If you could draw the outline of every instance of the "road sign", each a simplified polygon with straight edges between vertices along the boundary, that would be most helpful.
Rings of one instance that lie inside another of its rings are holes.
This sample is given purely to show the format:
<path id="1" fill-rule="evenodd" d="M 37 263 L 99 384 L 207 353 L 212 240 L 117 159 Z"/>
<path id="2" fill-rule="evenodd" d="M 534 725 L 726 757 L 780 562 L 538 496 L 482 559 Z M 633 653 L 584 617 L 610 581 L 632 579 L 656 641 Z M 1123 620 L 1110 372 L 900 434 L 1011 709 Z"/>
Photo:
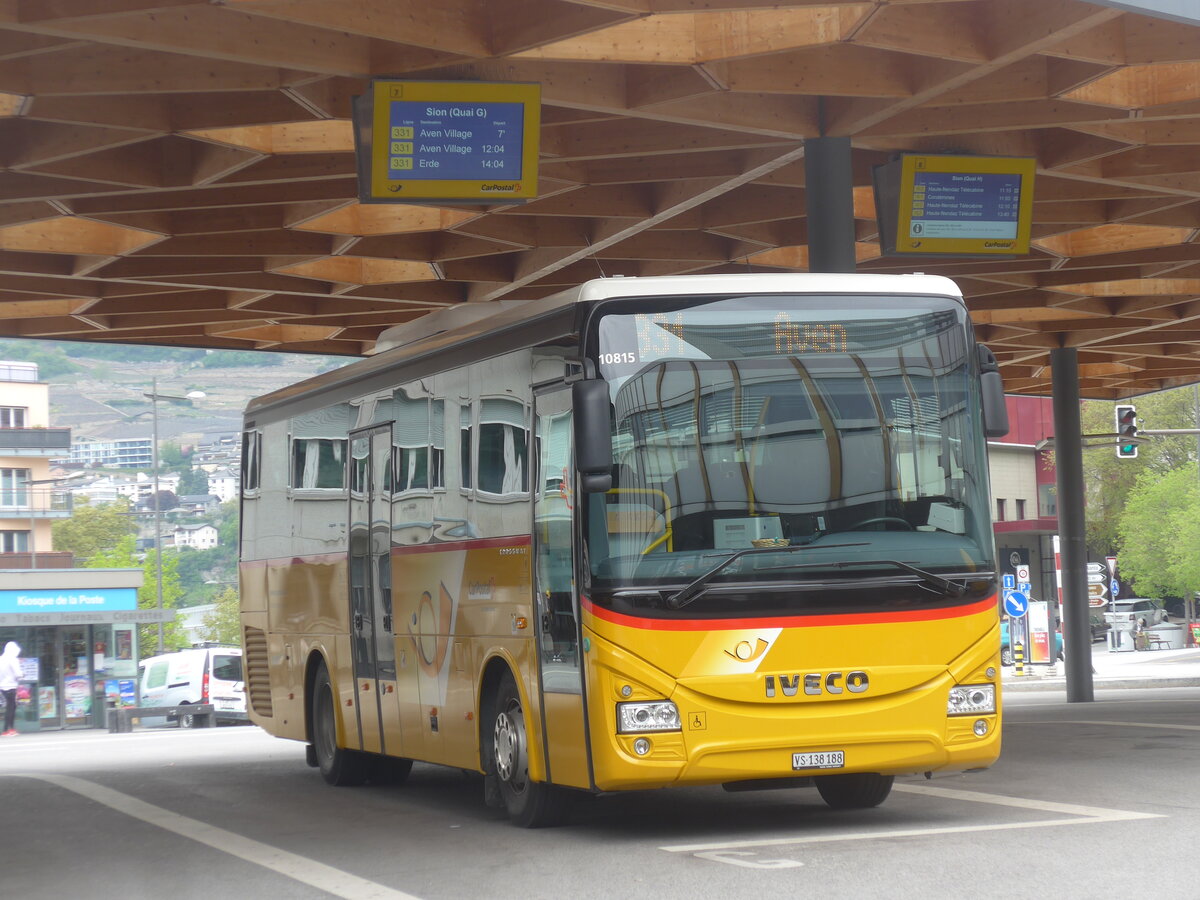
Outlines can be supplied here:
<path id="1" fill-rule="evenodd" d="M 1118 580 L 1114 578 L 1110 583 L 1110 590 L 1113 598 L 1116 599 L 1119 594 L 1119 590 L 1120 586 Z"/>
<path id="2" fill-rule="evenodd" d="M 1004 595 L 1004 604 L 1005 612 L 1012 617 L 1019 617 L 1024 616 L 1028 608 L 1029 601 L 1027 595 L 1017 591 L 1006 591 Z"/>
<path id="3" fill-rule="evenodd" d="M 1087 590 L 1089 598 L 1104 597 L 1107 593 L 1106 585 L 1093 583 L 1087 586 Z"/>
<path id="4" fill-rule="evenodd" d="M 1104 564 L 1094 562 L 1090 562 L 1086 564 L 1088 573 L 1102 573 L 1106 570 Z"/>
<path id="5" fill-rule="evenodd" d="M 1018 582 L 1016 586 L 1015 590 L 1028 596 L 1032 594 L 1032 585 L 1028 582 Z"/>
<path id="6" fill-rule="evenodd" d="M 1106 580 L 1106 576 L 1101 572 L 1088 572 L 1087 577 L 1087 582 L 1090 584 L 1104 584 Z"/>
<path id="7" fill-rule="evenodd" d="M 1021 565 L 1016 567 L 1016 577 L 1019 582 L 1030 582 L 1030 569 L 1028 565 Z"/>
<path id="8" fill-rule="evenodd" d="M 1002 584 L 1004 589 L 1009 590 L 1015 589 L 1015 576 L 1011 574 L 1006 573 L 1002 575 Z"/>

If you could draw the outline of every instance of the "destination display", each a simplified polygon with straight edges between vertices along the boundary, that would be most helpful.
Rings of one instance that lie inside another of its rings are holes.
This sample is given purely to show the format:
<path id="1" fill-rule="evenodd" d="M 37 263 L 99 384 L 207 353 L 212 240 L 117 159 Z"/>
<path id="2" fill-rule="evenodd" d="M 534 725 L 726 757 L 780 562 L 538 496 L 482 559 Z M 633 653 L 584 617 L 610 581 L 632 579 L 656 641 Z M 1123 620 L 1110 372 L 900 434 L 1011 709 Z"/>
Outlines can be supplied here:
<path id="1" fill-rule="evenodd" d="M 875 170 L 875 191 L 882 254 L 892 255 L 1013 256 L 1028 253 L 1032 210 L 1034 159 L 1017 158 L 908 155 Z"/>
<path id="2" fill-rule="evenodd" d="M 1021 178 L 1019 174 L 917 172 L 914 179 L 908 234 L 912 238 L 973 237 L 1015 241 L 1017 233 Z"/>
<path id="3" fill-rule="evenodd" d="M 539 85 L 461 82 L 411 82 L 374 81 L 371 96 L 355 100 L 355 132 L 359 159 L 360 199 L 364 202 L 446 201 L 487 203 L 529 199 L 537 196 L 537 165 L 540 118 L 540 92 Z"/>
<path id="4" fill-rule="evenodd" d="M 518 103 L 492 103 L 454 104 L 403 101 L 389 103 L 388 180 L 420 180 L 435 175 L 440 179 L 457 180 L 499 179 L 520 180 L 522 176 L 522 134 L 523 106 Z"/>

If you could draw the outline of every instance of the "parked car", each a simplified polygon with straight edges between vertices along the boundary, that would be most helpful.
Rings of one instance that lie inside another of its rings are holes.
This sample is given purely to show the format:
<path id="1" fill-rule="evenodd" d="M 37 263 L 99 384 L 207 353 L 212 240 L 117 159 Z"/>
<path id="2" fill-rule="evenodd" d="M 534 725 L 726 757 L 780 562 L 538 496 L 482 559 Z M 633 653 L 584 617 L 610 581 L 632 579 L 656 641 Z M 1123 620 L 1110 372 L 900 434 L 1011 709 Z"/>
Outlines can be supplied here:
<path id="1" fill-rule="evenodd" d="M 1111 627 L 1104 618 L 1102 610 L 1098 609 L 1090 614 L 1089 621 L 1091 632 L 1091 638 L 1093 642 L 1104 640 Z"/>
<path id="2" fill-rule="evenodd" d="M 1007 617 L 1001 619 L 1001 665 L 1010 666 L 1014 664 L 1014 659 L 1009 637 L 1009 623 Z M 1056 630 L 1054 634 L 1055 654 L 1056 659 L 1063 659 L 1063 640 L 1061 632 Z M 1028 652 L 1026 657 L 1028 661 Z"/>
<path id="3" fill-rule="evenodd" d="M 1130 630 L 1139 623 L 1142 627 L 1151 627 L 1167 620 L 1167 614 L 1160 599 L 1131 598 L 1116 601 L 1112 608 L 1112 613 L 1106 618 L 1115 626 L 1125 625 L 1124 630 Z"/>
<path id="4" fill-rule="evenodd" d="M 247 718 L 241 647 L 209 646 L 184 650 L 147 659 L 140 664 L 140 707 L 154 707 L 206 703 L 213 704 L 217 722 L 247 722 Z M 192 727 L 193 716 L 179 716 L 180 727 Z"/>
<path id="5" fill-rule="evenodd" d="M 1191 610 L 1185 609 L 1185 603 L 1183 598 L 1165 598 L 1163 601 L 1163 606 L 1169 615 L 1180 619 L 1184 618 L 1189 611 L 1193 621 L 1200 619 L 1200 598 L 1193 600 Z"/>

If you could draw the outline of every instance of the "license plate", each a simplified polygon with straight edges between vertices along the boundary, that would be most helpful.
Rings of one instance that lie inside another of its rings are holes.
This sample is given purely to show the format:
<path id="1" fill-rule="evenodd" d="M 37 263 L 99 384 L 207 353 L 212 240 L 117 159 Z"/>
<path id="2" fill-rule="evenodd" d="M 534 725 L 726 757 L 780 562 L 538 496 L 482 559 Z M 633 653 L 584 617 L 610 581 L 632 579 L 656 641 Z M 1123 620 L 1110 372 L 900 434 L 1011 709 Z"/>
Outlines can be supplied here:
<path id="1" fill-rule="evenodd" d="M 825 769 L 835 769 L 844 767 L 844 751 L 823 751 L 821 752 L 814 752 L 792 753 L 792 770 Z"/>

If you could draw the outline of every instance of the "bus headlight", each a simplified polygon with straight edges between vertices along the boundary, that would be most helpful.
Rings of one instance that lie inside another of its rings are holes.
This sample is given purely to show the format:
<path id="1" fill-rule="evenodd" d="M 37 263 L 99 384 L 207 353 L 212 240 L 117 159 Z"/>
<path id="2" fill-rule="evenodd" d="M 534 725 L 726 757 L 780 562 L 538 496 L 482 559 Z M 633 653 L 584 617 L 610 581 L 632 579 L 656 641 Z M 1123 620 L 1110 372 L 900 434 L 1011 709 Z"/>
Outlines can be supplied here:
<path id="1" fill-rule="evenodd" d="M 991 714 L 996 713 L 995 688 L 994 684 L 980 684 L 955 686 L 950 689 L 948 697 L 947 714 L 951 716 L 966 715 Z"/>
<path id="2" fill-rule="evenodd" d="M 645 732 L 681 731 L 680 719 L 676 705 L 669 701 L 653 701 L 649 702 L 617 703 L 618 725 L 618 732 L 623 734 Z"/>

